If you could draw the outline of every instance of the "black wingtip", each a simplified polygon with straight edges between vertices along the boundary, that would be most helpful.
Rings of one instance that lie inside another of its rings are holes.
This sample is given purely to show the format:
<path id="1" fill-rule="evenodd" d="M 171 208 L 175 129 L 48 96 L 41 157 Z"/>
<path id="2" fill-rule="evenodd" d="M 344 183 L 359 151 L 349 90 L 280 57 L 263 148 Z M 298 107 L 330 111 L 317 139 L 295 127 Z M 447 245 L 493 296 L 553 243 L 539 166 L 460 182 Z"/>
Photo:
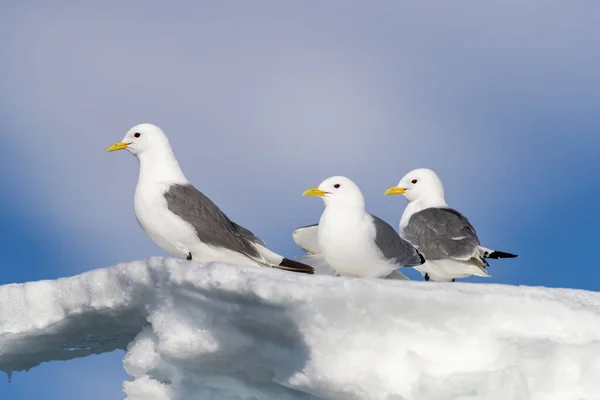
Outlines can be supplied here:
<path id="1" fill-rule="evenodd" d="M 284 258 L 276 268 L 289 271 L 308 274 L 314 274 L 314 268 L 302 263 L 292 260 Z"/>
<path id="2" fill-rule="evenodd" d="M 517 255 L 505 252 L 499 251 L 494 251 L 488 255 L 487 258 L 495 259 L 506 258 L 514 258 L 518 257 Z"/>
<path id="3" fill-rule="evenodd" d="M 423 255 L 419 252 L 418 251 L 419 258 L 420 256 L 421 263 L 418 265 L 421 265 L 425 263 L 426 261 L 426 260 Z"/>

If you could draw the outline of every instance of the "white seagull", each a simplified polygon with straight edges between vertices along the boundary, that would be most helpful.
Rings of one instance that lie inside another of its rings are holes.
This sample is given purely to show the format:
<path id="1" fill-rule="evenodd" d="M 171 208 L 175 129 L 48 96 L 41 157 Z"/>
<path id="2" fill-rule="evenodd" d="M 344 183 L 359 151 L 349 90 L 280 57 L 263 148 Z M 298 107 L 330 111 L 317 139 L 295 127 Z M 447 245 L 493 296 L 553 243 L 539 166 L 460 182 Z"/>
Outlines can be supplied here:
<path id="1" fill-rule="evenodd" d="M 325 207 L 317 227 L 317 243 L 314 243 L 314 226 L 306 227 L 305 231 L 308 235 L 308 241 L 313 243 L 303 247 L 310 253 L 310 248 L 321 253 L 324 262 L 341 276 L 376 278 L 386 277 L 402 266 L 416 266 L 423 263 L 424 259 L 412 245 L 401 238 L 389 224 L 367 212 L 363 196 L 357 185 L 347 177 L 336 176 L 324 180 L 318 187 L 306 190 L 302 195 L 322 197 Z"/>
<path id="2" fill-rule="evenodd" d="M 201 263 L 220 262 L 268 267 L 313 274 L 313 268 L 298 262 L 290 260 L 267 249 L 262 241 L 251 232 L 230 220 L 211 200 L 195 188 L 186 178 L 182 171 L 165 134 L 159 127 L 151 124 L 140 124 L 129 130 L 123 139 L 108 148 L 108 152 L 126 149 L 138 158 L 140 166 L 139 176 L 134 198 L 134 207 L 137 220 L 147 235 L 161 248 L 177 257 Z"/>
<path id="3" fill-rule="evenodd" d="M 489 249 L 481 246 L 475 230 L 466 217 L 448 206 L 445 199 L 443 185 L 437 174 L 429 169 L 416 169 L 403 176 L 398 185 L 388 189 L 384 195 L 403 194 L 409 202 L 400 220 L 399 231 L 402 237 L 412 243 L 422 253 L 426 260 L 424 264 L 414 268 L 420 271 L 426 280 L 443 281 L 453 281 L 457 278 L 463 278 L 473 275 L 484 277 L 490 277 L 485 268 L 489 265 L 486 259 L 513 258 L 518 256 L 508 253 Z"/>

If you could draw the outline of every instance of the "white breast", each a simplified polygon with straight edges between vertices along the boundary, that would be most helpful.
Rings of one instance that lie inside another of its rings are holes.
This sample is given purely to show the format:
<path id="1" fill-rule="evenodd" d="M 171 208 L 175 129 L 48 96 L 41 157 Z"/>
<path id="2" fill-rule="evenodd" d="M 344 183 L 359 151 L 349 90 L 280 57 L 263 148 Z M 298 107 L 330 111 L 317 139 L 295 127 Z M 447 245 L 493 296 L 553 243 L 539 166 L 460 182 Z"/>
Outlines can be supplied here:
<path id="1" fill-rule="evenodd" d="M 386 276 L 398 267 L 380 257 L 374 242 L 376 234 L 374 225 L 370 221 L 370 216 L 363 211 L 349 210 L 344 207 L 327 207 L 323 213 L 319 223 L 318 241 L 326 263 L 338 273 L 343 276 L 370 277 L 377 277 Z"/>
<path id="2" fill-rule="evenodd" d="M 134 208 L 137 219 L 140 225 L 147 235 L 160 247 L 166 251 L 180 258 L 186 258 L 191 250 L 189 248 L 195 241 L 199 242 L 193 227 L 171 212 L 168 208 L 164 194 L 170 185 L 150 185 L 138 184 L 134 198 Z"/>

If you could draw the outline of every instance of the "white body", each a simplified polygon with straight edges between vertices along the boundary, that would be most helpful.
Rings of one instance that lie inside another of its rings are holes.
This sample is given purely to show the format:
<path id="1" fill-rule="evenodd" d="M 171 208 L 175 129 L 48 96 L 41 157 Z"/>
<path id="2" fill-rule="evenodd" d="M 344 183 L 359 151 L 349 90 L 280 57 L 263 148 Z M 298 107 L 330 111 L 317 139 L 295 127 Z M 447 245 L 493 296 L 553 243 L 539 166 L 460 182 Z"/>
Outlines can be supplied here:
<path id="1" fill-rule="evenodd" d="M 398 268 L 399 266 L 379 256 L 375 243 L 376 232 L 371 216 L 366 212 L 350 207 L 336 207 L 328 206 L 324 211 L 319 222 L 318 241 L 326 263 L 341 276 L 348 276 L 372 278 L 385 277 Z"/>

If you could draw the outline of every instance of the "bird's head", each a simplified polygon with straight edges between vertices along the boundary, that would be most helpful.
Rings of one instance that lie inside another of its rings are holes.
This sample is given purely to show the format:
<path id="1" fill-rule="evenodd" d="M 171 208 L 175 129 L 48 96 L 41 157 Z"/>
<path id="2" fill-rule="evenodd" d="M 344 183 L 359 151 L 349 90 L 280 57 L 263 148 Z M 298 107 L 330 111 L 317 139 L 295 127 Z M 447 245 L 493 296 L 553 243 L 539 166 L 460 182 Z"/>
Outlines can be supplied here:
<path id="1" fill-rule="evenodd" d="M 390 188 L 386 190 L 385 195 L 392 195 L 403 194 L 407 199 L 410 202 L 420 199 L 431 197 L 444 199 L 444 189 L 441 181 L 437 174 L 431 169 L 422 168 L 420 169 L 416 169 L 408 173 L 399 181 L 398 185 Z"/>
<path id="2" fill-rule="evenodd" d="M 170 145 L 166 136 L 162 130 L 157 126 L 148 123 L 144 123 L 135 126 L 129 130 L 121 141 L 110 146 L 107 150 L 109 152 L 126 149 L 127 150 L 134 155 L 139 156 L 145 153 L 153 151 L 160 151 L 163 149 L 170 149 Z"/>
<path id="3" fill-rule="evenodd" d="M 359 188 L 351 179 L 341 176 L 336 176 L 325 179 L 317 188 L 307 189 L 303 194 L 303 196 L 314 196 L 322 198 L 326 206 L 336 204 L 342 204 L 348 206 L 364 207 L 364 198 Z"/>

